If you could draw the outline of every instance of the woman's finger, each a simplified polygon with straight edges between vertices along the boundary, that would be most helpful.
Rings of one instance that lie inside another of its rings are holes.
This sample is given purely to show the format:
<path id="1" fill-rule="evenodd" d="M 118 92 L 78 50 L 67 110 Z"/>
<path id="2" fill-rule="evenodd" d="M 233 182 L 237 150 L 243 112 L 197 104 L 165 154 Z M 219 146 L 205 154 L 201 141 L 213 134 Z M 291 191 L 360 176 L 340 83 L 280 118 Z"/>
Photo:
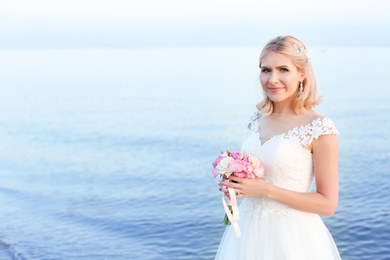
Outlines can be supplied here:
<path id="1" fill-rule="evenodd" d="M 233 175 L 232 174 L 229 178 L 229 179 L 231 182 L 240 183 L 242 182 L 243 178 L 237 177 Z"/>
<path id="2" fill-rule="evenodd" d="M 222 186 L 227 187 L 232 187 L 232 183 L 231 182 L 227 180 L 225 181 L 226 180 L 222 180 L 216 183 L 221 186 L 222 188 Z"/>

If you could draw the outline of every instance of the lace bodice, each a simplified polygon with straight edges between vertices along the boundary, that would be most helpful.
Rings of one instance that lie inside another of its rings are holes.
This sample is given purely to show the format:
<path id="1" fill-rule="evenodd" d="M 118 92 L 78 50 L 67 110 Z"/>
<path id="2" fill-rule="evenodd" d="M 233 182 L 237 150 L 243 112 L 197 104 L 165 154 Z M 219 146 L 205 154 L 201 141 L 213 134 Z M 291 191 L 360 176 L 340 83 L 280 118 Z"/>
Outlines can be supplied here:
<path id="1" fill-rule="evenodd" d="M 307 148 L 313 141 L 323 135 L 333 134 L 337 134 L 338 132 L 333 123 L 329 118 L 319 115 L 309 123 L 295 127 L 283 133 L 275 135 L 261 143 L 261 128 L 259 122 L 259 114 L 255 113 L 251 118 L 249 124 L 249 133 L 247 138 L 242 145 L 242 150 L 247 152 L 248 154 L 256 156 L 265 166 L 265 180 L 277 186 L 287 189 L 300 192 L 309 192 L 314 178 L 312 155 L 311 151 Z M 300 212 L 276 201 L 265 198 L 258 198 L 252 197 L 244 200 L 242 207 L 254 214 L 258 216 L 263 216 L 271 214 L 296 214 Z"/>

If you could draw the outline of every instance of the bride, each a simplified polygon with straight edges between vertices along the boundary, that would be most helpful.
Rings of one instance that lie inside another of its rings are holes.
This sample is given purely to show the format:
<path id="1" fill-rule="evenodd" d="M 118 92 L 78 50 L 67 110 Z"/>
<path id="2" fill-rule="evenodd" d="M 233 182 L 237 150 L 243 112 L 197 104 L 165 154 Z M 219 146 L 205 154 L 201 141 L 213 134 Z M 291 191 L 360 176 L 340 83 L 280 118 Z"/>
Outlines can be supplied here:
<path id="1" fill-rule="evenodd" d="M 316 112 L 313 108 L 319 101 L 316 82 L 305 45 L 297 39 L 291 36 L 273 38 L 264 48 L 260 57 L 260 80 L 265 96 L 264 100 L 257 105 L 257 112 L 252 116 L 248 126 L 249 134 L 242 147 L 248 154 L 256 156 L 265 166 L 265 178 L 248 179 L 232 176 L 227 180 L 219 181 L 220 190 L 229 196 L 228 188 L 233 188 L 238 197 L 243 199 L 239 207 L 240 217 L 239 223 L 242 234 L 238 239 L 231 225 L 226 229 L 218 249 L 215 259 L 230 260 L 320 260 L 341 259 L 337 248 L 331 235 L 319 215 L 330 216 L 334 214 L 338 201 L 338 150 L 337 129 L 329 118 Z M 310 191 L 313 181 L 316 188 L 314 192 Z"/>

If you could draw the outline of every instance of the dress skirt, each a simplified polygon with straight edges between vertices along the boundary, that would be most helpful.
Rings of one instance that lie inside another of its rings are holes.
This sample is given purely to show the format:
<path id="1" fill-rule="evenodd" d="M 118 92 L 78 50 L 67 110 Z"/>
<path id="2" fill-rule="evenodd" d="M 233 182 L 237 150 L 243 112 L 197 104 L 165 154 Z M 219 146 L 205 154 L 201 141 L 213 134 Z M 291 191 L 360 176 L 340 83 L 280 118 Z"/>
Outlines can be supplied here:
<path id="1" fill-rule="evenodd" d="M 319 215 L 297 211 L 292 214 L 282 214 L 272 213 L 262 216 L 256 216 L 244 210 L 240 209 L 240 220 L 238 220 L 242 235 L 238 239 L 232 226 L 228 226 L 223 236 L 215 259 L 224 260 L 328 260 L 341 259 L 338 250 L 332 237 Z"/>

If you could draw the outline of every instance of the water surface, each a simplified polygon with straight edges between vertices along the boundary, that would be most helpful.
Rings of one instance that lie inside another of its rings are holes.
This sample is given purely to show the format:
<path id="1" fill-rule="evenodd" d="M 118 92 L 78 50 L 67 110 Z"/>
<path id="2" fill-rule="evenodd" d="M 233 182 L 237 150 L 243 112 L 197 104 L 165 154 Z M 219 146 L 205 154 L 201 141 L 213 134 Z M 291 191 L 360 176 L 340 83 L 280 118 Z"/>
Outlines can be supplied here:
<path id="1" fill-rule="evenodd" d="M 213 49 L 187 49 L 106 50 L 1 51 L 0 70 L 1 85 L 0 106 L 0 137 L 2 144 L 0 151 L 0 219 L 0 251 L 11 259 L 213 259 L 224 228 L 221 222 L 223 211 L 217 186 L 211 176 L 211 162 L 221 149 L 238 150 L 246 135 L 246 122 L 260 98 L 257 63 L 259 52 L 257 48 Z M 390 143 L 385 131 L 389 128 L 389 92 L 390 80 L 387 76 L 387 62 L 390 57 L 390 49 L 356 48 L 316 48 L 311 52 L 314 69 L 324 101 L 317 110 L 333 119 L 340 133 L 340 198 L 338 210 L 333 218 L 323 218 L 335 239 L 344 260 L 390 259 L 390 186 L 387 176 L 390 168 L 389 151 Z"/>

